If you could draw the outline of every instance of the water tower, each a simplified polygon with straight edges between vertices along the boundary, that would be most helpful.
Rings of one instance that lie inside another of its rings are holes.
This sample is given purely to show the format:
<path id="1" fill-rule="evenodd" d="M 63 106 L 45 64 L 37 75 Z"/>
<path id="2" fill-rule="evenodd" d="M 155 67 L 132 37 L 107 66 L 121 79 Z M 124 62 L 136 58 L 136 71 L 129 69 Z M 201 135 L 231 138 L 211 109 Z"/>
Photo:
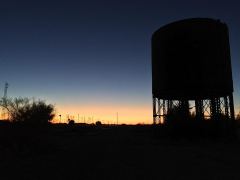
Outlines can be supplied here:
<path id="1" fill-rule="evenodd" d="M 223 115 L 230 121 L 234 119 L 233 88 L 231 65 L 230 49 L 227 25 L 217 20 L 205 18 L 194 18 L 182 20 L 165 25 L 153 33 L 152 38 L 152 83 L 153 105 L 153 123 L 157 124 L 165 121 L 167 116 L 171 109 L 177 106 L 182 108 L 187 114 L 190 111 L 195 114 L 198 120 L 209 119 L 217 120 L 219 116 Z"/>

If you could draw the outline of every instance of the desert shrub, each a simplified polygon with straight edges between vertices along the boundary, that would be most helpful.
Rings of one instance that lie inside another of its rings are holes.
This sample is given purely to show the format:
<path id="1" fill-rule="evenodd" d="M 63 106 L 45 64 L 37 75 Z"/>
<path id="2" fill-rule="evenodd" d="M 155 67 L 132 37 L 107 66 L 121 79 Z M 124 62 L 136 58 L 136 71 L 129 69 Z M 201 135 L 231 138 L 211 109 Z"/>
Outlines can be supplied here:
<path id="1" fill-rule="evenodd" d="M 28 98 L 24 98 L 20 97 L 18 98 L 14 98 L 2 99 L 0 103 L 0 105 L 6 109 L 7 109 L 9 116 L 10 121 L 15 122 L 20 122 L 30 124 L 46 124 L 50 122 L 52 122 L 51 121 L 55 115 L 54 114 L 55 109 L 53 105 L 51 104 L 47 104 L 43 101 L 42 100 L 34 101 L 36 100 L 31 100 Z"/>
<path id="2" fill-rule="evenodd" d="M 96 126 L 101 126 L 102 125 L 101 121 L 96 121 Z"/>
<path id="3" fill-rule="evenodd" d="M 68 119 L 68 124 L 70 125 L 74 125 L 75 123 L 75 121 L 73 120 Z"/>
<path id="4" fill-rule="evenodd" d="M 170 109 L 166 117 L 166 123 L 168 124 L 175 125 L 179 125 L 185 122 L 194 117 L 194 115 L 192 115 L 180 106 L 175 106 L 171 109 Z"/>

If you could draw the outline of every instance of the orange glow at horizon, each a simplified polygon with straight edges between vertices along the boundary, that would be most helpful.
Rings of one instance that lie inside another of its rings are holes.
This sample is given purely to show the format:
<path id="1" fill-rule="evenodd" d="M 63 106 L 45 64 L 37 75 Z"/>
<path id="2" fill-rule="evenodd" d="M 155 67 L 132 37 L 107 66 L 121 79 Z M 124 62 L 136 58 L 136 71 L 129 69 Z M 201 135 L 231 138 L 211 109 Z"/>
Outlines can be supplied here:
<path id="1" fill-rule="evenodd" d="M 93 106 L 87 105 L 89 106 L 73 105 L 59 105 L 57 106 L 56 107 L 56 115 L 53 122 L 57 123 L 59 122 L 63 123 L 67 122 L 68 118 L 71 119 L 75 120 L 75 122 L 80 123 L 95 123 L 96 121 L 100 121 L 105 124 L 139 124 L 137 123 L 146 124 L 152 124 L 152 107 L 144 106 L 113 106 L 115 105 L 109 106 L 97 105 Z M 60 116 L 61 114 L 61 120 L 60 118 L 59 114 Z"/>

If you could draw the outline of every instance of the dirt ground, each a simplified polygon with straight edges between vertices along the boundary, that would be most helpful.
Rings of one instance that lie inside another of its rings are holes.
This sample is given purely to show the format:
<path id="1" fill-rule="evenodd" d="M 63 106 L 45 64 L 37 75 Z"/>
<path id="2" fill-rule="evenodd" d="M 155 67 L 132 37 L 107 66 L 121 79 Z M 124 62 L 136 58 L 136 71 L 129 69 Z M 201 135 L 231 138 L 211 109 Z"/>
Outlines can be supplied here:
<path id="1" fill-rule="evenodd" d="M 49 179 L 64 180 L 106 179 L 117 180 L 157 180 L 170 180 L 174 179 L 181 180 L 193 180 L 204 179 L 219 180 L 223 179 L 230 180 L 240 180 L 240 143 L 238 140 L 201 138 L 195 139 L 156 137 L 150 127 L 131 126 L 107 127 L 66 127 L 61 126 L 43 129 L 0 127 L 0 180 L 14 179 L 23 180 L 45 180 Z"/>

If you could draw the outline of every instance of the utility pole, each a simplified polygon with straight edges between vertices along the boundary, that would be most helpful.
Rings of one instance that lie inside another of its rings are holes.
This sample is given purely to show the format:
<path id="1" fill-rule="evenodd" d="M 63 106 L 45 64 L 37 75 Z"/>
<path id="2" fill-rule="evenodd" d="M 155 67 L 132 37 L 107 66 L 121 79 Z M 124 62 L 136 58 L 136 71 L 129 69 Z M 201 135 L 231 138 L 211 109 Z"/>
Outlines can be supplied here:
<path id="1" fill-rule="evenodd" d="M 117 122 L 117 126 L 118 124 L 118 113 L 117 111 L 117 117 L 116 115 Z"/>
<path id="2" fill-rule="evenodd" d="M 4 97 L 6 100 L 7 96 L 7 90 L 9 85 L 6 81 L 4 91 Z"/>
<path id="3" fill-rule="evenodd" d="M 59 123 L 61 123 L 61 113 L 59 116 Z"/>

